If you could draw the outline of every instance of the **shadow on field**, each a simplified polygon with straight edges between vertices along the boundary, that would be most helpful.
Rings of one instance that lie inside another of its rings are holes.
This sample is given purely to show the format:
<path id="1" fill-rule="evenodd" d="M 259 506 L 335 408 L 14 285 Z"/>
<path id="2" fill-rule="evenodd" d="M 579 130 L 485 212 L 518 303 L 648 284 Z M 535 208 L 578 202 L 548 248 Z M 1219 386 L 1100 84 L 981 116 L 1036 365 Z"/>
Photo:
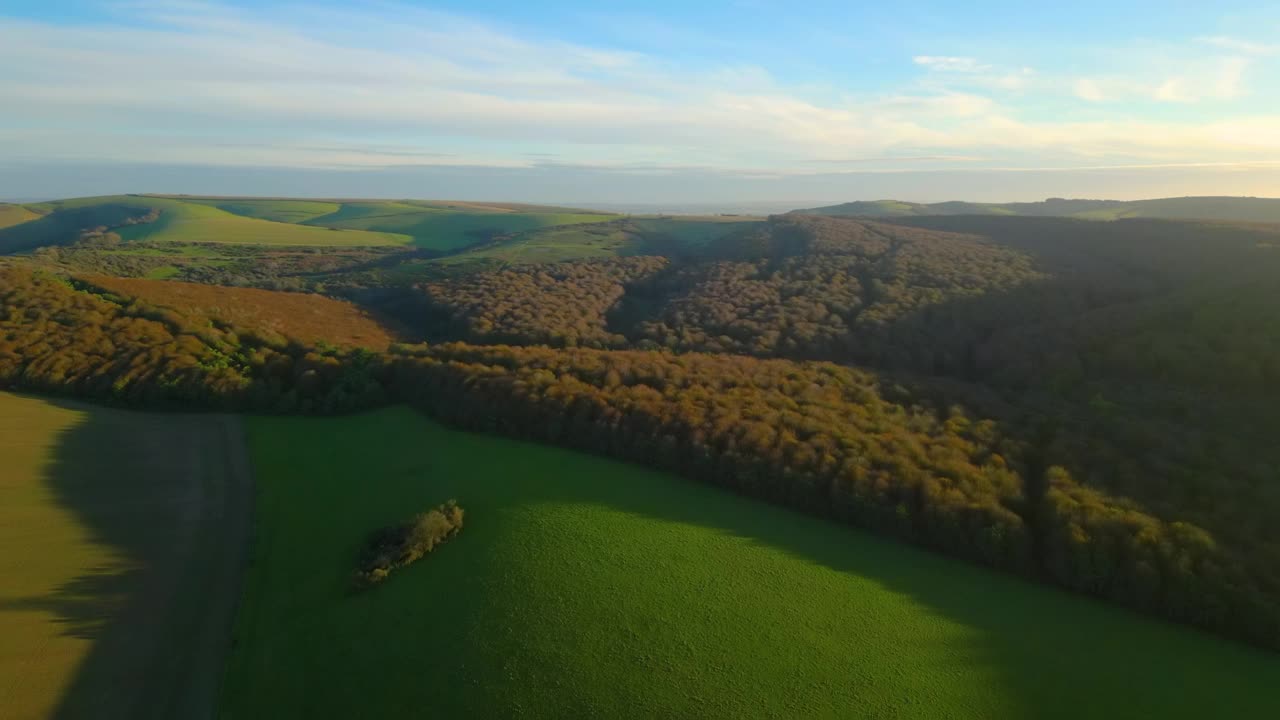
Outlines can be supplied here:
<path id="1" fill-rule="evenodd" d="M 1247 717 L 1264 715 L 1280 673 L 1275 656 L 726 492 L 721 489 L 571 451 L 442 428 L 404 407 L 341 419 L 255 418 L 255 459 L 264 480 L 260 505 L 265 537 L 255 557 L 247 623 L 240 626 L 224 699 L 229 717 L 254 717 L 256 713 L 380 715 L 373 709 L 427 707 L 445 717 L 612 717 L 656 717 L 676 706 L 706 717 L 800 717 L 826 702 L 838 717 Z M 707 567 L 716 560 L 659 527 L 643 532 L 644 561 L 599 539 L 601 530 L 630 541 L 627 526 L 601 528 L 561 510 L 592 505 L 636 517 L 710 529 L 885 588 L 903 597 L 902 606 L 862 602 L 856 586 L 816 577 L 796 593 L 780 575 L 756 576 L 750 564 Z M 465 530 L 436 554 L 370 592 L 348 595 L 352 564 L 368 531 L 454 497 L 467 512 Z M 650 581 L 666 605 L 654 611 L 634 588 Z M 776 703 L 770 708 L 736 704 L 740 698 Z M 759 682 L 769 689 L 767 700 L 752 693 Z M 653 682 L 629 683 L 635 673 Z"/>
<path id="2" fill-rule="evenodd" d="M 644 483 L 612 483 L 607 480 L 612 461 L 596 459 L 598 472 L 576 475 L 562 471 L 571 464 L 550 462 L 543 476 L 525 475 L 508 504 L 589 503 L 644 517 L 705 527 L 785 552 L 842 573 L 868 579 L 906 597 L 930 613 L 972 630 L 964 639 L 938 637 L 939 647 L 951 661 L 982 666 L 993 672 L 1021 716 L 1043 718 L 1122 717 L 1248 717 L 1270 706 L 1280 674 L 1280 656 L 1082 597 L 861 532 L 852 528 L 737 496 L 711 486 L 694 485 L 683 499 Z M 482 504 L 468 518 L 468 532 L 486 520 Z M 919 666 L 922 672 L 952 674 L 946 667 Z M 461 486 L 448 496 L 469 498 L 472 493 Z M 668 482 L 683 484 L 689 482 L 669 476 Z M 904 636 L 918 642 L 919 632 Z M 925 695 L 911 702 L 930 702 Z"/>
<path id="3" fill-rule="evenodd" d="M 85 542 L 105 551 L 112 559 L 84 570 L 46 595 L 9 601 L 10 608 L 43 610 L 54 615 L 63 635 L 92 642 L 59 701 L 56 718 L 181 718 L 209 716 L 216 678 L 207 675 L 221 664 L 221 655 L 212 661 L 202 655 L 217 651 L 217 639 L 228 636 L 227 626 L 244 548 L 236 534 L 247 530 L 247 490 L 229 481 L 238 427 L 226 418 L 135 413 L 59 401 L 48 402 L 83 414 L 84 420 L 60 433 L 45 478 L 47 489 L 61 509 L 74 515 Z"/>

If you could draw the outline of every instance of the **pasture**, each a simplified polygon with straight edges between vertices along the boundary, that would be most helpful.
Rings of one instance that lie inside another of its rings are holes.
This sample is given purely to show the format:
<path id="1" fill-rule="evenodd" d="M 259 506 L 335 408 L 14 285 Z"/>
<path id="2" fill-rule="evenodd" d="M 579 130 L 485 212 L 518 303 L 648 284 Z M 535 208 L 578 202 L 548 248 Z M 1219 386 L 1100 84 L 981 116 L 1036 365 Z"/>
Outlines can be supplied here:
<path id="1" fill-rule="evenodd" d="M 233 198 L 181 198 L 184 202 L 210 206 L 237 215 L 276 222 L 291 223 L 298 223 L 337 211 L 340 205 L 335 202 L 283 199 Z"/>
<path id="2" fill-rule="evenodd" d="M 222 698 L 222 717 L 584 717 L 1155 718 L 1267 717 L 1275 713 L 1280 657 L 906 547 L 674 477 L 569 451 L 449 430 L 403 407 L 343 418 L 253 418 L 246 421 L 257 484 L 255 544 Z M 372 591 L 352 595 L 348 585 L 365 534 L 451 497 L 467 508 L 467 529 L 449 544 Z"/>
<path id="3" fill-rule="evenodd" d="M 247 536 L 250 491 L 238 420 L 230 417 L 141 414 L 0 393 L 0 626 L 0 718 L 19 720 L 53 717 L 148 718 L 196 717 L 206 714 L 217 691 Z"/>
<path id="4" fill-rule="evenodd" d="M 408 236 L 389 233 L 329 229 L 269 220 L 238 214 L 190 199 L 129 195 L 77 199 L 38 204 L 30 207 L 47 212 L 43 218 L 0 231 L 0 251 L 14 251 L 42 245 L 71 244 L 82 229 L 98 226 L 116 227 L 129 218 L 143 215 L 153 209 L 161 211 L 156 221 L 117 227 L 116 231 L 125 241 L 146 240 L 166 242 L 296 246 L 348 246 L 406 245 L 412 241 Z"/>
<path id="5" fill-rule="evenodd" d="M 23 223 L 40 217 L 37 213 L 33 212 L 21 205 L 0 203 L 0 229 L 9 227 Z"/>
<path id="6" fill-rule="evenodd" d="M 708 217 L 702 218 L 643 217 L 585 224 L 552 227 L 520 233 L 495 244 L 485 246 L 442 259 L 442 263 L 464 263 L 481 260 L 495 261 L 508 264 L 533 264 L 634 255 L 698 255 L 711 241 L 760 224 L 759 220 L 739 217 L 729 218 Z"/>
<path id="7" fill-rule="evenodd" d="M 415 247 L 442 252 L 449 252 L 485 242 L 495 237 L 548 227 L 600 222 L 616 216 L 556 208 L 541 208 L 534 206 L 479 205 L 472 203 L 440 203 L 416 201 L 368 201 L 344 203 L 336 212 L 307 220 L 307 224 L 327 227 L 401 234 L 411 236 Z"/>

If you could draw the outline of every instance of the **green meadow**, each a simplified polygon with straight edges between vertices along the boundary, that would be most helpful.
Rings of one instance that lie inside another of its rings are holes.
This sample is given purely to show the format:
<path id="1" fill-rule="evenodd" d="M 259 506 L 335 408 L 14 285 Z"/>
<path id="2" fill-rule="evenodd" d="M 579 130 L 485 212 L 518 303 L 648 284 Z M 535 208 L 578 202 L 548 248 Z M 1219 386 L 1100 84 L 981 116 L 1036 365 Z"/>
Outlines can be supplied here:
<path id="1" fill-rule="evenodd" d="M 461 203 L 454 204 L 411 201 L 346 202 L 334 212 L 307 220 L 307 224 L 337 228 L 394 233 L 411 236 L 416 247 L 444 252 L 453 251 L 485 242 L 495 237 L 548 227 L 600 222 L 615 217 L 607 214 L 568 211 L 556 208 L 541 209 L 534 206 L 507 207 Z"/>
<path id="2" fill-rule="evenodd" d="M 637 217 L 620 222 L 609 221 L 544 228 L 521 233 L 496 243 L 445 258 L 441 262 L 452 264 L 476 261 L 493 261 L 509 264 L 526 264 L 556 262 L 634 255 L 696 255 L 713 240 L 759 225 L 760 220 L 740 217 L 725 218 L 709 217 Z"/>
<path id="3" fill-rule="evenodd" d="M 948 718 L 1249 718 L 1275 715 L 1280 659 L 1269 654 L 926 553 L 670 476 L 564 450 L 449 430 L 403 407 L 343 418 L 253 418 L 246 421 L 256 483 L 255 536 L 219 713 L 226 718 L 293 717 Z M 351 593 L 351 576 L 365 534 L 454 497 L 466 510 L 462 534 L 378 588 Z"/>
<path id="4" fill-rule="evenodd" d="M 453 252 L 500 237 L 544 228 L 600 222 L 618 217 L 610 214 L 540 206 L 412 201 L 346 201 L 134 195 L 122 195 L 56 201 L 25 206 L 0 205 L 0 253 L 25 251 L 44 245 L 72 244 L 83 229 L 103 226 L 114 229 L 123 239 L 169 242 L 322 247 L 409 246 L 440 252 Z M 154 222 L 126 225 L 127 219 L 143 215 L 154 208 L 161 213 Z"/>
<path id="5" fill-rule="evenodd" d="M 143 215 L 154 208 L 161 212 L 154 222 L 123 226 L 116 229 L 124 240 L 148 240 L 166 242 L 301 246 L 359 246 L 408 244 L 412 239 L 403 235 L 355 230 L 334 230 L 244 216 L 213 206 L 187 200 L 162 197 L 128 195 L 78 199 L 39 204 L 30 206 L 47 213 L 41 218 L 0 231 L 0 251 L 13 251 L 44 245 L 72 243 L 81 229 L 99 226 L 117 227 L 128 218 Z"/>
<path id="6" fill-rule="evenodd" d="M 298 223 L 335 212 L 341 206 L 336 202 L 284 199 L 228 198 L 183 198 L 183 202 L 210 206 L 237 215 L 276 222 L 291 223 Z"/>

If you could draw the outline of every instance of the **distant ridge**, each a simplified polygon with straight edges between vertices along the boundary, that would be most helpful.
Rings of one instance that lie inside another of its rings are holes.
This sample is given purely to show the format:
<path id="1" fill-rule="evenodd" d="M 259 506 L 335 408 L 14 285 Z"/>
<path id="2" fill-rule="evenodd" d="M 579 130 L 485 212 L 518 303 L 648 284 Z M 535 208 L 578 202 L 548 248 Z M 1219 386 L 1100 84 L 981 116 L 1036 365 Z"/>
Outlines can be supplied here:
<path id="1" fill-rule="evenodd" d="M 1280 199 L 1248 197 L 1183 197 L 1132 201 L 1052 198 L 1039 202 L 993 203 L 977 203 L 956 201 L 925 204 L 893 200 L 857 201 L 835 205 L 791 211 L 797 214 L 874 217 L 909 217 L 951 215 L 988 215 L 1050 217 L 1067 217 L 1098 220 L 1113 220 L 1131 218 L 1217 220 L 1239 222 L 1280 223 Z"/>

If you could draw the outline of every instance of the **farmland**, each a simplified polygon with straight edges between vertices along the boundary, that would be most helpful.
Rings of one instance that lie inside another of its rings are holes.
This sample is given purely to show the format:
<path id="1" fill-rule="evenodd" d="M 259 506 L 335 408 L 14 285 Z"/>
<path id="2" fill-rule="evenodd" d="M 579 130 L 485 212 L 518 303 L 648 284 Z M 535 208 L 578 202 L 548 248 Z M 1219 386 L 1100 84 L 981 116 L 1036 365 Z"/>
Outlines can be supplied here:
<path id="1" fill-rule="evenodd" d="M 299 246 L 356 246 L 401 245 L 408 243 L 410 238 L 393 234 L 356 231 L 336 231 L 242 216 L 211 206 L 169 198 L 131 195 L 76 199 L 30 206 L 48 213 L 41 219 L 15 227 L 0 235 L 0 245 L 67 244 L 74 241 L 76 232 L 86 227 L 103 226 L 115 229 L 125 241 L 142 240 L 169 242 Z M 121 226 L 128 218 L 141 216 L 153 210 L 159 213 L 154 221 Z"/>
<path id="2" fill-rule="evenodd" d="M 169 718 L 199 716 L 211 702 L 219 679 L 247 529 L 248 489 L 238 421 L 231 418 L 138 414 L 0 393 L 0 586 L 0 714 L 8 720 L 49 717 Z"/>
<path id="3" fill-rule="evenodd" d="M 442 262 L 463 264 L 475 261 L 495 261 L 505 264 L 532 264 L 638 255 L 695 255 L 702 251 L 711 241 L 760 224 L 759 219 L 642 217 L 596 223 L 552 227 L 520 233 L 495 243 L 446 258 Z"/>
<path id="4" fill-rule="evenodd" d="M 565 451 L 447 430 L 405 408 L 337 419 L 253 418 L 247 424 L 257 481 L 257 537 L 222 700 L 223 717 L 438 715 L 444 717 L 939 717 L 1262 717 L 1273 707 L 1280 666 L 1271 655 L 944 559 L 661 474 Z M 467 508 L 467 530 L 439 551 L 372 592 L 349 593 L 352 566 L 366 532 L 453 497 Z"/>
<path id="5" fill-rule="evenodd" d="M 112 229 L 126 241 L 144 240 L 169 243 L 216 243 L 286 247 L 350 247 L 407 246 L 443 254 L 504 236 L 542 228 L 606 221 L 618 216 L 605 213 L 541 206 L 413 201 L 343 201 L 136 195 L 68 199 L 25 206 L 0 206 L 0 252 L 22 251 L 41 246 L 72 244 L 83 229 L 98 227 Z M 159 215 L 142 222 L 134 221 L 154 210 Z"/>
<path id="6" fill-rule="evenodd" d="M 608 214 L 555 208 L 542 209 L 532 206 L 479 205 L 468 203 L 434 203 L 414 201 L 387 201 L 383 202 L 347 202 L 333 213 L 308 220 L 308 224 L 337 228 L 397 233 L 411 236 L 416 247 L 443 252 L 454 251 L 501 236 L 548 227 L 600 222 L 616 217 Z"/>
<path id="7" fill-rule="evenodd" d="M 38 218 L 39 215 L 20 205 L 0 203 L 0 229 L 6 228 L 16 225 Z"/>

